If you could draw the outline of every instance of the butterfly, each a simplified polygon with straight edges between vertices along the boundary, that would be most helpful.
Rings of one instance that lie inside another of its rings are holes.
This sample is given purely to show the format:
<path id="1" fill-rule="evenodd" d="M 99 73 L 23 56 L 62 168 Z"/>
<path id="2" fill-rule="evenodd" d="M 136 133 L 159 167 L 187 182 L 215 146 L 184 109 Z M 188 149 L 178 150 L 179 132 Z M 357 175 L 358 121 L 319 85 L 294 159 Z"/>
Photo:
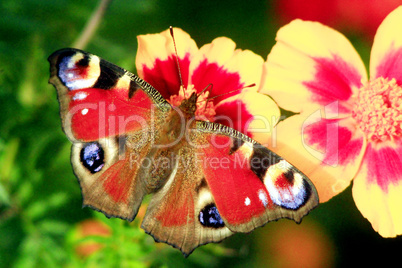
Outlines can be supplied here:
<path id="1" fill-rule="evenodd" d="M 142 223 L 141 227 L 158 242 L 164 242 L 180 249 L 186 257 L 200 245 L 220 241 L 236 232 L 247 233 L 274 220 L 289 218 L 297 222 L 318 205 L 318 194 L 312 182 L 296 168 L 279 156 L 249 137 L 225 125 L 196 119 L 195 112 L 199 94 L 194 92 L 176 107 L 171 105 L 153 86 L 137 76 L 88 52 L 71 48 L 57 50 L 49 57 L 50 67 L 50 83 L 54 85 L 57 91 L 63 130 L 72 143 L 71 162 L 82 191 L 83 205 L 104 213 L 108 217 L 116 217 L 132 221 L 136 216 L 145 195 L 153 194 Z"/>

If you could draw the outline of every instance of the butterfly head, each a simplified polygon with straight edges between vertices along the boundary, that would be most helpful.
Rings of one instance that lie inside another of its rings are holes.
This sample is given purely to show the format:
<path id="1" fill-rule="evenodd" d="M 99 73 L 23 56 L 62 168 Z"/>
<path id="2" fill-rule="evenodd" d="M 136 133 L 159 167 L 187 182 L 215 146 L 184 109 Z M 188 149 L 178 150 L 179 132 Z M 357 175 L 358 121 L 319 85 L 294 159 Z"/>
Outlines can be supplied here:
<path id="1" fill-rule="evenodd" d="M 195 117 L 198 120 L 208 121 L 213 122 L 215 114 L 215 107 L 213 101 L 209 97 L 210 92 L 206 90 L 199 92 L 192 86 L 185 87 L 181 86 L 177 95 L 170 96 L 169 103 L 173 106 L 178 107 L 185 116 L 189 118 Z"/>
<path id="2" fill-rule="evenodd" d="M 196 92 L 192 92 L 189 98 L 182 101 L 179 107 L 184 113 L 190 115 L 190 116 L 194 116 L 197 110 L 197 100 L 199 96 L 198 95 Z"/>

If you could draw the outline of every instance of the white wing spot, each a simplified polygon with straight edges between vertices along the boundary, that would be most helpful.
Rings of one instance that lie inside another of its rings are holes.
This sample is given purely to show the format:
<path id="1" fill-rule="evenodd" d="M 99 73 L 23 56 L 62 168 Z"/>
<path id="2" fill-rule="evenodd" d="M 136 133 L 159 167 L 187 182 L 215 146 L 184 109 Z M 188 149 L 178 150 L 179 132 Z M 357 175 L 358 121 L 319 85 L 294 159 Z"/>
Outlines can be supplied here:
<path id="1" fill-rule="evenodd" d="M 267 196 L 263 190 L 261 188 L 258 193 L 258 196 L 260 200 L 264 206 L 265 208 L 268 204 L 268 200 Z"/>
<path id="2" fill-rule="evenodd" d="M 76 93 L 73 97 L 72 99 L 75 100 L 81 100 L 85 99 L 88 95 L 87 94 L 83 92 L 78 92 L 80 93 Z"/>
<path id="3" fill-rule="evenodd" d="M 248 196 L 247 198 L 246 196 L 244 204 L 247 206 L 249 206 L 251 202 L 251 201 Z"/>
<path id="4" fill-rule="evenodd" d="M 87 114 L 89 110 L 86 108 L 82 110 L 81 113 L 82 115 L 86 115 Z"/>

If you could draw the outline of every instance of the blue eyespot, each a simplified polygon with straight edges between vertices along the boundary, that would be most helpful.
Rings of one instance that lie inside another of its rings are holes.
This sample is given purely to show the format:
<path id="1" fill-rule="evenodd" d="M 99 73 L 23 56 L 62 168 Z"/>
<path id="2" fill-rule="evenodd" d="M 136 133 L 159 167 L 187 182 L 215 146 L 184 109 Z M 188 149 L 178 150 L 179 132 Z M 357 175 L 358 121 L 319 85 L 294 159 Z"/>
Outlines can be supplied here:
<path id="1" fill-rule="evenodd" d="M 201 224 L 207 227 L 218 228 L 224 227 L 225 226 L 223 221 L 218 211 L 218 210 L 214 204 L 210 204 L 203 208 L 200 212 L 199 216 L 199 220 Z"/>
<path id="2" fill-rule="evenodd" d="M 96 173 L 100 171 L 103 167 L 105 163 L 104 162 L 104 152 L 100 144 L 96 142 L 92 142 L 94 143 L 87 143 L 81 150 L 80 155 L 80 159 L 83 165 L 86 169 L 92 173 Z"/>

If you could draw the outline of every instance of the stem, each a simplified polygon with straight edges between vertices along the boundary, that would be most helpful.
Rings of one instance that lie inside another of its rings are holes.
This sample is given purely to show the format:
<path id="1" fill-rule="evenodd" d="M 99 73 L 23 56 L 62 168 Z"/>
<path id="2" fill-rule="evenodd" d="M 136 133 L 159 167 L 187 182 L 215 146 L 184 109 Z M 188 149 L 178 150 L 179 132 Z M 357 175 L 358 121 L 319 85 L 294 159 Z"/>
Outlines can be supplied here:
<path id="1" fill-rule="evenodd" d="M 97 29 L 104 15 L 106 10 L 110 4 L 111 0 L 100 0 L 98 6 L 94 11 L 81 33 L 73 44 L 72 46 L 76 48 L 83 49 L 85 48 L 93 36 Z"/>

